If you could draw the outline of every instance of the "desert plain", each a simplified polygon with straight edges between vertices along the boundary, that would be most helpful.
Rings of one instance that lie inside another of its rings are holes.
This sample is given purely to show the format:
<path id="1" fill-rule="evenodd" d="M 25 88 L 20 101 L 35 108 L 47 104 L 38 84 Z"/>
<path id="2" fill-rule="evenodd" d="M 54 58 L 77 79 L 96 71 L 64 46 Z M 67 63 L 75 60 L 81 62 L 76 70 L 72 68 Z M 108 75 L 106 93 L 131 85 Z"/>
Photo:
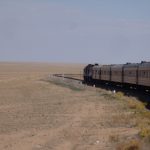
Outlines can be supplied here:
<path id="1" fill-rule="evenodd" d="M 2 62 L 0 64 L 0 150 L 110 150 L 121 149 L 125 146 L 119 146 L 123 143 L 134 141 L 135 147 L 139 147 L 135 140 L 139 133 L 139 129 L 136 125 L 137 123 L 134 117 L 135 111 L 129 109 L 126 103 L 122 102 L 121 97 L 123 100 L 125 96 L 119 95 L 114 96 L 112 92 L 101 89 L 83 85 L 79 81 L 79 88 L 69 88 L 75 85 L 65 86 L 64 81 L 59 85 L 60 79 L 56 82 L 57 78 L 50 76 L 56 73 L 64 73 L 81 74 L 83 70 L 84 65 L 77 64 L 35 63 L 26 63 Z M 148 150 L 148 147 L 143 148 Z"/>

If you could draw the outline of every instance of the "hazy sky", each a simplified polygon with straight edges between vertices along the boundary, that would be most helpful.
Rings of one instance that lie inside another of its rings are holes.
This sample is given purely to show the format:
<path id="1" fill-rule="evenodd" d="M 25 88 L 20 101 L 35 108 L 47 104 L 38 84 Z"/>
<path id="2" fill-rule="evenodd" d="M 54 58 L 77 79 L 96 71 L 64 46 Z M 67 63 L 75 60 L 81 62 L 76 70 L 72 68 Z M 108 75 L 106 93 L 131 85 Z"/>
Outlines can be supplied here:
<path id="1" fill-rule="evenodd" d="M 92 63 L 96 62 L 101 63 L 114 63 L 137 62 L 144 60 L 150 61 L 150 0 L 0 0 L 0 61 L 39 61 L 62 62 Z"/>

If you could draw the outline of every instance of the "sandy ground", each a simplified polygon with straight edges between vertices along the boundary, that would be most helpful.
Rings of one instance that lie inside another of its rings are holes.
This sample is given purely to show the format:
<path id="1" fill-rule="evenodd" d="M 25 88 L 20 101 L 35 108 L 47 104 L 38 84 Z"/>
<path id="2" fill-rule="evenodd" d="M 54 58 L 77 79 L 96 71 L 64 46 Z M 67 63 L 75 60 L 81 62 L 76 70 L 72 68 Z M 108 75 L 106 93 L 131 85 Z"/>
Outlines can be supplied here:
<path id="1" fill-rule="evenodd" d="M 115 101 L 106 100 L 99 89 L 95 89 L 91 87 L 86 87 L 85 90 L 78 91 L 74 90 L 48 82 L 41 80 L 47 78 L 50 73 L 79 73 L 82 71 L 83 65 L 70 65 L 30 63 L 0 63 L 0 150 L 110 150 L 115 149 L 118 141 L 117 137 L 122 140 L 133 137 L 138 132 L 137 129 L 131 127 L 125 120 L 121 120 L 118 115 L 127 115 L 122 108 L 121 104 Z"/>

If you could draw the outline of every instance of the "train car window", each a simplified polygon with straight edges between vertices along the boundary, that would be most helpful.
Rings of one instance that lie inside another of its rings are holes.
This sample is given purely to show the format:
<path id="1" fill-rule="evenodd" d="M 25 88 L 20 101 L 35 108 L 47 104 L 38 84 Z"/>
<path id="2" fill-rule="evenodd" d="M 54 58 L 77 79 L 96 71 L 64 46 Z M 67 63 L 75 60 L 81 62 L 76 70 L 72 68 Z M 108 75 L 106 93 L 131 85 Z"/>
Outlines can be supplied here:
<path id="1" fill-rule="evenodd" d="M 145 78 L 147 78 L 147 71 L 145 71 Z"/>
<path id="2" fill-rule="evenodd" d="M 143 77 L 145 77 L 145 71 L 143 71 Z"/>
<path id="3" fill-rule="evenodd" d="M 116 75 L 118 76 L 119 75 L 119 71 L 118 70 Z"/>
<path id="4" fill-rule="evenodd" d="M 135 72 L 132 72 L 132 77 L 136 76 L 135 75 Z"/>
<path id="5" fill-rule="evenodd" d="M 136 69 L 134 72 L 134 78 L 136 75 Z"/>
<path id="6" fill-rule="evenodd" d="M 146 71 L 146 78 L 148 78 L 148 71 Z"/>
<path id="7" fill-rule="evenodd" d="M 135 77 L 136 76 L 136 72 L 134 71 L 126 71 L 124 74 L 127 76 L 131 77 Z M 119 74 L 120 76 L 122 72 L 120 72 Z"/>
<path id="8" fill-rule="evenodd" d="M 145 71 L 145 78 L 147 78 L 147 71 Z"/>
<path id="9" fill-rule="evenodd" d="M 124 72 L 125 77 L 126 76 L 126 72 Z"/>
<path id="10" fill-rule="evenodd" d="M 140 75 L 142 78 L 142 71 L 140 71 Z"/>
<path id="11" fill-rule="evenodd" d="M 122 73 L 124 72 L 120 71 L 120 75 L 122 75 Z"/>
<path id="12" fill-rule="evenodd" d="M 138 71 L 138 76 L 141 77 L 141 71 Z"/>
<path id="13" fill-rule="evenodd" d="M 143 71 L 141 71 L 141 77 L 143 77 Z"/>
<path id="14" fill-rule="evenodd" d="M 148 78 L 149 74 L 148 76 L 148 71 L 142 71 L 142 77 L 147 78 Z"/>

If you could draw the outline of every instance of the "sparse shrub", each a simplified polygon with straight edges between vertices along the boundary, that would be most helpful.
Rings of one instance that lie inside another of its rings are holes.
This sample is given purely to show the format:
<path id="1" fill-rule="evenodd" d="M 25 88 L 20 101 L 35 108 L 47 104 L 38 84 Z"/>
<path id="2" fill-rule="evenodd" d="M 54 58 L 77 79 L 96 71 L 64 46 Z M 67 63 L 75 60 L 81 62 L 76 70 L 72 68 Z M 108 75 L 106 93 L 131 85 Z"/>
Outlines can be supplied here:
<path id="1" fill-rule="evenodd" d="M 117 134 L 113 134 L 115 135 L 110 135 L 109 138 L 110 142 L 118 142 L 119 140 L 119 135 Z"/>
<path id="2" fill-rule="evenodd" d="M 134 109 L 138 111 L 144 111 L 145 110 L 145 106 L 144 103 L 138 101 L 134 99 L 128 99 L 128 105 L 130 109 Z"/>
<path id="3" fill-rule="evenodd" d="M 115 96 L 117 100 L 122 100 L 124 95 L 123 92 L 117 92 Z"/>
<path id="4" fill-rule="evenodd" d="M 139 140 L 133 140 L 129 141 L 130 142 L 120 144 L 117 148 L 117 150 L 140 150 L 141 144 Z"/>
<path id="5" fill-rule="evenodd" d="M 115 98 L 114 94 L 106 93 L 104 93 L 100 95 L 103 96 L 104 96 L 105 99 L 108 100 L 114 100 Z"/>
<path id="6" fill-rule="evenodd" d="M 141 127 L 141 131 L 139 133 L 140 137 L 145 138 L 149 137 L 150 139 L 150 128 L 143 127 L 142 129 Z"/>
<path id="7" fill-rule="evenodd" d="M 122 100 L 124 95 L 122 92 L 113 93 L 111 92 L 109 93 L 105 93 L 101 94 L 102 97 L 103 95 L 105 99 L 110 100 Z"/>
<path id="8" fill-rule="evenodd" d="M 150 119 L 150 111 L 146 110 L 148 111 L 144 111 L 141 113 L 142 117 L 149 119 Z M 149 125 L 150 125 L 150 124 L 149 123 Z"/>

